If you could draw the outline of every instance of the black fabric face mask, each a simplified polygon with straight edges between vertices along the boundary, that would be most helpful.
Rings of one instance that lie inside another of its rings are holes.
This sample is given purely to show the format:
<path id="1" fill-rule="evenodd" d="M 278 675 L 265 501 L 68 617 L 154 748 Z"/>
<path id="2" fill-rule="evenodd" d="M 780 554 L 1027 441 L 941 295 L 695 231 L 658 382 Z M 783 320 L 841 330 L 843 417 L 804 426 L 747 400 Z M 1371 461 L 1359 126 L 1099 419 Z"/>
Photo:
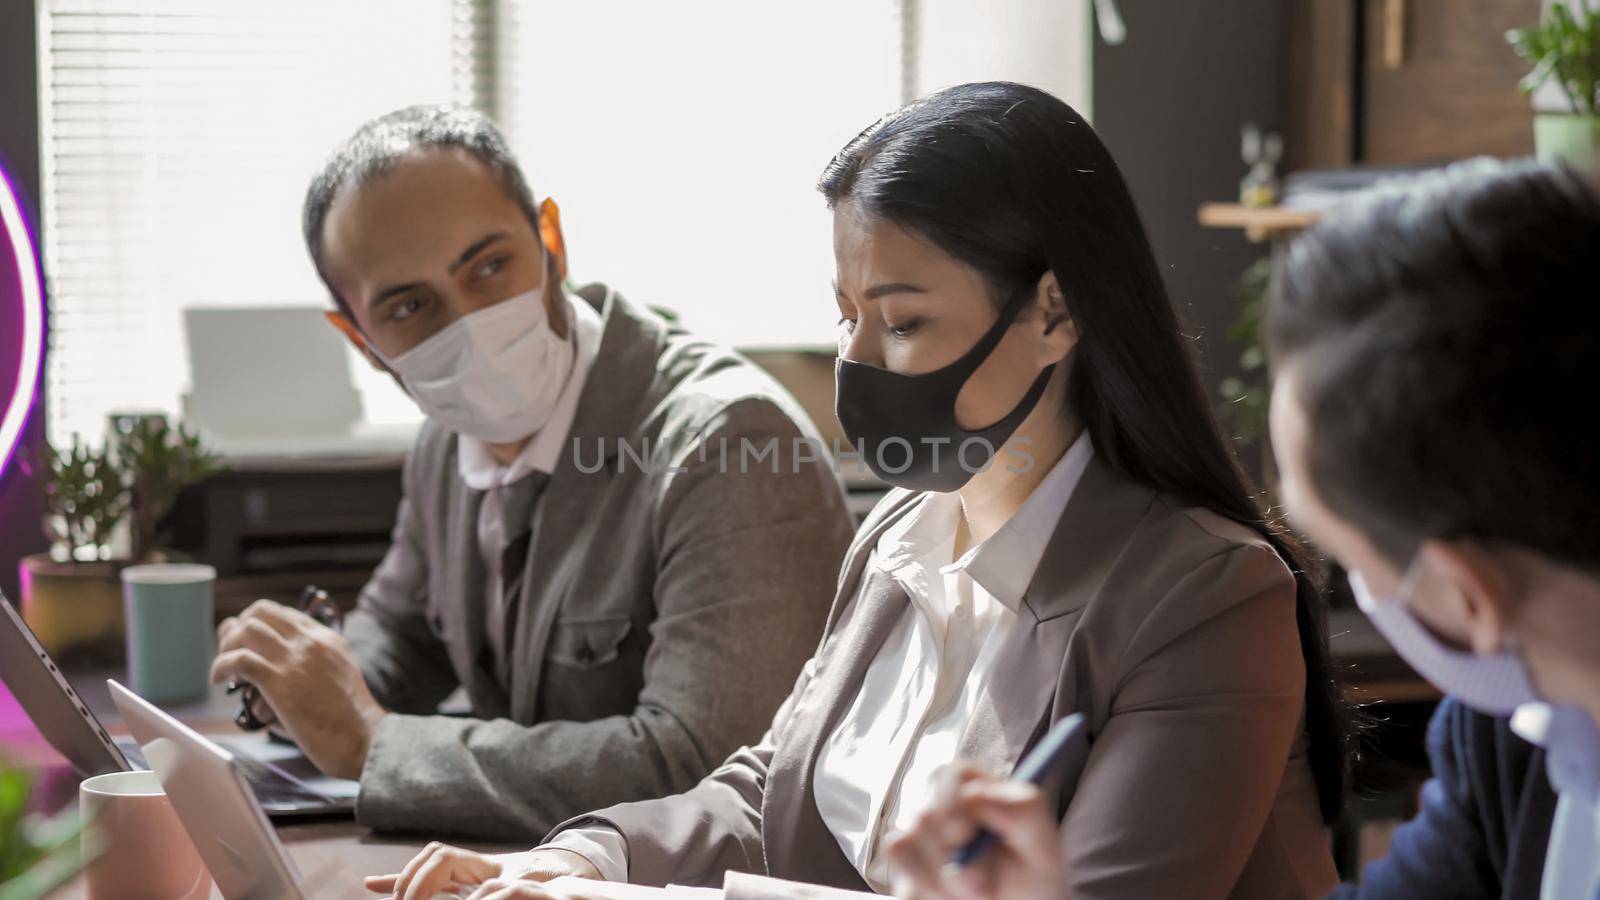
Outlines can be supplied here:
<path id="1" fill-rule="evenodd" d="M 983 364 L 1033 295 L 1025 290 L 1007 304 L 989 331 L 961 358 L 941 369 L 917 375 L 902 374 L 841 358 L 836 360 L 836 416 L 865 463 L 880 478 L 893 486 L 922 491 L 952 492 L 964 486 L 974 474 L 988 467 L 993 457 L 1034 409 L 1055 366 L 1044 369 L 1018 405 L 998 422 L 973 432 L 959 427 L 955 417 L 956 399 L 969 377 Z"/>

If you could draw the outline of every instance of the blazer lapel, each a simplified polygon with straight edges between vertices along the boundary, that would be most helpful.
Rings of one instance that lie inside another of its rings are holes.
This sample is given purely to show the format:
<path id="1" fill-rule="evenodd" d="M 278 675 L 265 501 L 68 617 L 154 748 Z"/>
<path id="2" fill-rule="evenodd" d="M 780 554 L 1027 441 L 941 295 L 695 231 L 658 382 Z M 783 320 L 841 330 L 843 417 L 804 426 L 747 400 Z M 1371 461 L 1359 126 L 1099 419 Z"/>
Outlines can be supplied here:
<path id="1" fill-rule="evenodd" d="M 635 434 L 647 404 L 653 402 L 651 388 L 667 333 L 659 320 L 636 309 L 616 293 L 592 285 L 579 290 L 575 300 L 596 306 L 604 321 L 601 344 L 581 394 L 568 439 L 533 515 L 533 531 L 522 580 L 522 607 L 512 645 L 518 664 L 511 667 L 511 713 L 520 721 L 532 721 L 537 711 L 544 651 L 561 606 L 591 552 L 604 552 L 603 542 L 596 541 L 592 531 L 599 518 L 588 513 L 611 485 L 619 443 Z"/>
<path id="2" fill-rule="evenodd" d="M 813 789 L 814 769 L 823 744 L 859 693 L 870 664 L 909 607 L 909 597 L 892 575 L 866 567 L 878 535 L 916 505 L 909 494 L 904 503 L 887 515 L 855 543 L 855 552 L 848 560 L 826 641 L 819 652 L 816 676 L 795 701 L 787 729 L 770 765 L 763 803 L 762 829 L 768 873 L 772 876 L 865 890 L 865 882 L 837 845 L 816 807 Z"/>
<path id="3" fill-rule="evenodd" d="M 487 575 L 476 543 L 477 525 L 483 494 L 458 484 L 449 508 L 449 534 L 455 535 L 455 565 L 449 568 L 454 574 L 453 583 L 447 585 L 448 594 L 460 598 L 460 602 L 453 605 L 459 616 L 460 640 L 447 642 L 451 649 L 459 648 L 455 665 L 470 696 L 475 710 L 485 715 L 502 715 L 508 708 L 506 694 L 495 677 L 485 629 Z"/>
<path id="4" fill-rule="evenodd" d="M 1062 512 L 1023 598 L 1023 605 L 1041 623 L 1080 609 L 1095 595 L 1102 580 L 1156 498 L 1156 491 L 1123 478 L 1104 463 L 1097 452 L 1090 460 Z"/>
<path id="5" fill-rule="evenodd" d="M 960 744 L 960 755 L 997 769 L 1018 761 L 1056 720 L 1075 711 L 1076 700 L 1060 692 L 1076 682 L 1066 653 L 1085 606 L 1099 592 L 1099 584 L 1154 499 L 1155 492 L 1121 478 L 1096 456 L 1092 458 L 1065 506 L 1022 601 L 1018 629 L 1000 653 L 987 690 L 981 698 Z"/>
<path id="6" fill-rule="evenodd" d="M 887 573 L 869 572 L 856 606 L 836 638 L 837 648 L 823 660 L 817 678 L 799 698 L 790 718 L 790 730 L 772 761 L 763 806 L 763 829 L 768 871 L 772 876 L 846 887 L 864 886 L 860 874 L 844 855 L 817 810 L 812 784 L 818 755 L 824 743 L 860 691 L 866 671 L 886 639 L 910 605 L 904 589 Z"/>
<path id="7" fill-rule="evenodd" d="M 959 746 L 958 756 L 996 771 L 1007 768 L 1021 758 L 1048 727 L 1061 676 L 1066 648 L 1080 618 L 1078 609 L 1042 622 L 1025 609 L 1021 615 L 1024 619 L 998 655 L 986 688 L 977 701 Z"/>

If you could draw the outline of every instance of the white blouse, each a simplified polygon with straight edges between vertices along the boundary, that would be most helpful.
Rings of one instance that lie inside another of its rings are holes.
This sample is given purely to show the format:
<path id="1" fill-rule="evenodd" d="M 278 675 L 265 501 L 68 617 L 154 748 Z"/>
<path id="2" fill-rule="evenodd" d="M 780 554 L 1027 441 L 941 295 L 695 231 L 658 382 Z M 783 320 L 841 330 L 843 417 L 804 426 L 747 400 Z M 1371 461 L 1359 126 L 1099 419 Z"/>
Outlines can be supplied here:
<path id="1" fill-rule="evenodd" d="M 1061 514 L 1092 456 L 1092 446 L 1086 433 L 1066 452 L 1010 520 L 986 541 L 953 560 L 954 541 L 962 510 L 958 494 L 928 493 L 906 517 L 882 533 L 868 563 L 897 579 L 912 601 L 865 674 L 862 689 L 820 751 L 812 782 L 819 814 L 841 848 L 874 890 L 888 891 L 887 863 L 881 852 L 886 835 L 909 826 L 924 806 L 936 770 L 953 762 L 979 699 L 987 692 L 997 653 L 1017 625 L 1019 606 Z M 607 881 L 627 881 L 626 845 L 617 831 L 601 826 L 562 831 L 548 846 L 576 851 L 593 862 Z"/>

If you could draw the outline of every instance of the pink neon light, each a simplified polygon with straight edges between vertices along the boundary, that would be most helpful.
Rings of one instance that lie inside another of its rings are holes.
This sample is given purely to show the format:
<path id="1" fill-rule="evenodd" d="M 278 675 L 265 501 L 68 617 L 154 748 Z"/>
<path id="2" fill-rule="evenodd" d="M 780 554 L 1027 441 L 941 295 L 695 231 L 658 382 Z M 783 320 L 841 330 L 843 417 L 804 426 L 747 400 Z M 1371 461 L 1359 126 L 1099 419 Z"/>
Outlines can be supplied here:
<path id="1" fill-rule="evenodd" d="M 15 388 L 0 418 L 0 474 L 4 471 L 19 443 L 36 392 L 43 350 L 43 294 L 36 254 L 23 211 L 9 174 L 0 168 L 0 233 L 18 271 L 23 328 L 20 359 Z M 7 295 L 10 291 L 0 291 L 0 297 Z"/>

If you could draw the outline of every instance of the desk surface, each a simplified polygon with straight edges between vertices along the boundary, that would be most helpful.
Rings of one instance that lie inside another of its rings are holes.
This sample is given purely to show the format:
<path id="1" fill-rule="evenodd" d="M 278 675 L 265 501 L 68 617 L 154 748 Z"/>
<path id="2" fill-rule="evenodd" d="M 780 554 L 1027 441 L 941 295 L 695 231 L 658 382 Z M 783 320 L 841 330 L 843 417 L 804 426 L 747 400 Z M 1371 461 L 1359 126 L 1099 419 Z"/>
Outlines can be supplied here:
<path id="1" fill-rule="evenodd" d="M 398 871 L 429 839 L 419 836 L 379 836 L 348 819 L 324 820 L 279 825 L 278 833 L 313 897 L 373 899 L 377 897 L 361 888 L 362 877 Z M 25 764 L 49 775 L 43 782 L 71 781 L 60 785 L 58 803 L 74 803 L 75 783 L 67 764 L 32 730 L 0 728 L 0 745 Z M 230 721 L 238 703 L 219 689 L 195 703 L 169 706 L 169 710 L 200 732 L 215 735 L 237 734 Z M 108 676 L 115 677 L 121 673 L 85 672 L 70 675 L 74 688 L 104 725 L 112 733 L 126 733 L 103 681 Z M 80 878 L 49 895 L 64 900 L 87 896 Z M 493 853 L 526 847 L 467 843 L 475 849 Z M 10 708 L 15 702 L 0 686 L 0 707 Z M 18 708 L 13 716 L 0 716 L 8 721 L 14 718 L 26 722 Z"/>
<path id="2" fill-rule="evenodd" d="M 392 840 L 376 837 L 350 820 L 282 826 L 278 830 L 279 836 L 300 872 L 310 896 L 317 898 L 351 898 L 355 900 L 376 900 L 377 896 L 362 888 L 362 878 L 367 875 L 396 872 L 425 844 L 420 840 Z M 88 896 L 80 877 L 49 896 L 54 900 L 69 900 Z M 213 888 L 212 897 L 221 898 L 220 893 Z"/>
<path id="3" fill-rule="evenodd" d="M 427 838 L 377 836 L 350 820 L 323 821 L 280 826 L 279 835 L 315 897 L 372 898 L 361 886 L 362 876 L 396 871 L 425 844 Z M 1330 644 L 1347 693 L 1358 702 L 1386 701 L 1401 702 L 1436 699 L 1438 693 L 1402 665 L 1364 616 L 1353 610 L 1338 610 L 1329 617 Z M 231 721 L 237 701 L 216 689 L 208 697 L 190 704 L 172 706 L 169 710 L 203 733 L 219 735 L 235 733 Z M 38 769 L 65 769 L 65 762 L 36 735 L 0 726 L 0 742 L 15 759 Z M 71 674 L 75 689 L 111 732 L 124 732 L 104 684 L 105 677 L 121 674 L 101 671 Z M 0 722 L 27 722 L 6 691 L 0 687 Z M 61 898 L 85 897 L 84 885 L 75 881 L 52 895 Z M 76 786 L 74 782 L 59 785 L 60 802 L 70 802 Z M 476 849 L 492 852 L 522 848 L 479 844 Z"/>

